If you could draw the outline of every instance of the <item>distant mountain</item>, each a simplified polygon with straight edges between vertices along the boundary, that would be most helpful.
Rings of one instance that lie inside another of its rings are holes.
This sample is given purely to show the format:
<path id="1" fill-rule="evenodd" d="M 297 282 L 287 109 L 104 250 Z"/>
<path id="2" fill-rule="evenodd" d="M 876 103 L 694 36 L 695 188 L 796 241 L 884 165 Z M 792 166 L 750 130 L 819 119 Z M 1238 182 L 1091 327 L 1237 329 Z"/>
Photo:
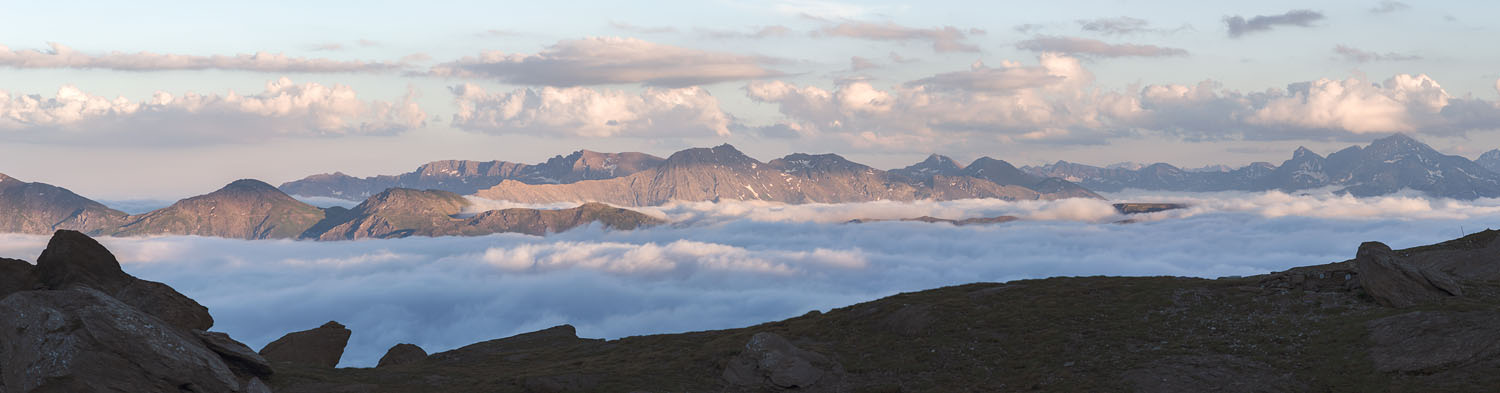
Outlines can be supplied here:
<path id="1" fill-rule="evenodd" d="M 433 189 L 462 194 L 471 194 L 479 190 L 491 187 L 505 180 L 514 180 L 529 184 L 571 183 L 583 180 L 606 179 L 627 175 L 657 166 L 663 159 L 643 153 L 600 153 L 581 149 L 567 156 L 558 155 L 540 164 L 525 164 L 502 161 L 478 161 L 456 160 L 435 161 L 418 167 L 415 171 L 399 175 L 384 175 L 362 178 L 353 177 L 339 172 L 309 176 L 303 179 L 282 184 L 279 188 L 289 194 L 310 197 L 327 197 L 354 200 L 364 199 L 390 188 Z"/>
<path id="2" fill-rule="evenodd" d="M 1048 184 L 1055 192 L 1040 192 L 1028 187 L 1040 184 L 1042 179 L 1024 174 L 1017 178 L 1003 169 L 1010 164 L 990 159 L 973 172 L 953 171 L 958 166 L 945 157 L 935 155 L 915 166 L 888 172 L 853 162 L 835 154 L 814 155 L 798 153 L 763 163 L 726 144 L 714 147 L 686 149 L 673 154 L 656 167 L 618 178 L 561 184 L 528 184 L 517 181 L 506 181 L 474 194 L 484 198 L 532 203 L 575 202 L 593 201 L 628 206 L 652 206 L 674 201 L 762 200 L 789 203 L 838 203 L 883 200 L 907 201 L 921 199 L 996 198 L 1010 200 L 1053 199 L 1071 197 L 1098 197 L 1087 190 L 1065 184 Z"/>
<path id="3" fill-rule="evenodd" d="M 170 206 L 137 216 L 133 216 L 123 225 L 116 229 L 103 231 L 104 234 L 120 236 L 169 235 L 190 235 L 250 239 L 296 238 L 325 217 L 323 210 L 296 200 L 268 184 L 257 180 L 244 179 L 233 182 L 214 192 L 178 201 Z"/>
<path id="4" fill-rule="evenodd" d="M 1029 174 L 1064 178 L 1093 190 L 1113 192 L 1129 188 L 1135 189 L 1181 191 L 1259 191 L 1272 190 L 1293 191 L 1324 187 L 1337 187 L 1337 192 L 1363 197 L 1388 194 L 1404 189 L 1420 191 L 1433 196 L 1466 199 L 1485 197 L 1500 197 L 1500 174 L 1480 163 L 1457 156 L 1444 155 L 1402 133 L 1376 140 L 1366 147 L 1353 146 L 1323 157 L 1304 147 L 1297 149 L 1290 159 L 1277 166 L 1266 163 L 1256 163 L 1229 171 L 1186 171 L 1161 162 L 1136 170 L 1102 168 L 1060 161 L 1051 165 L 1021 168 Z M 1500 149 L 1480 157 L 1482 162 L 1500 166 Z"/>
<path id="5" fill-rule="evenodd" d="M 0 232 L 15 233 L 50 234 L 59 229 L 67 229 L 87 232 L 119 225 L 128 215 L 65 189 L 44 183 L 25 182 L 0 173 Z"/>
<path id="6" fill-rule="evenodd" d="M 1475 160 L 1475 163 L 1493 172 L 1500 173 L 1500 149 L 1493 149 L 1484 153 Z"/>
<path id="7" fill-rule="evenodd" d="M 309 230 L 304 237 L 322 240 L 336 240 L 370 238 L 395 238 L 413 236 L 474 236 L 498 233 L 520 233 L 539 235 L 560 232 L 597 222 L 605 228 L 626 230 L 658 224 L 661 220 L 636 212 L 595 203 L 570 209 L 544 210 L 519 208 L 487 211 L 470 217 L 460 217 L 460 213 L 471 203 L 459 195 L 447 191 L 392 188 L 371 197 L 353 209 L 330 210 L 329 219 Z"/>

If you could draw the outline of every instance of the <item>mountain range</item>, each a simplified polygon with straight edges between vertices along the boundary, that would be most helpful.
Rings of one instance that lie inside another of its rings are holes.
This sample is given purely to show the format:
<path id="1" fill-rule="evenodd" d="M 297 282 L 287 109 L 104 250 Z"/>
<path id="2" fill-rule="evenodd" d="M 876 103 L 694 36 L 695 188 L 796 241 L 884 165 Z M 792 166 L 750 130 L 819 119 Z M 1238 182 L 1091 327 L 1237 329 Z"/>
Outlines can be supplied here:
<path id="1" fill-rule="evenodd" d="M 283 184 L 280 188 L 287 193 L 310 197 L 342 197 L 367 194 L 386 184 L 418 184 L 422 187 L 523 203 L 600 202 L 623 206 L 653 206 L 675 201 L 761 200 L 788 203 L 832 203 L 895 200 L 990 198 L 1010 200 L 1056 199 L 1077 197 L 1102 198 L 1095 193 L 1065 180 L 1026 173 L 1004 161 L 983 157 L 964 167 L 943 156 L 933 155 L 928 160 L 903 169 L 884 171 L 853 162 L 835 154 L 793 154 L 764 163 L 748 156 L 729 144 L 712 147 L 681 150 L 664 159 L 641 153 L 601 153 L 581 151 L 540 164 L 528 166 L 503 162 L 436 161 L 407 174 L 354 178 L 340 173 L 316 175 Z"/>
<path id="2" fill-rule="evenodd" d="M 62 188 L 42 183 L 29 183 L 0 174 L 0 232 L 46 234 L 59 230 L 74 230 L 96 236 L 194 235 L 243 239 L 300 239 L 333 240 L 419 236 L 476 236 L 497 233 L 521 233 L 537 235 L 560 232 L 597 222 L 604 228 L 625 230 L 658 224 L 661 220 L 633 211 L 592 203 L 569 209 L 545 210 L 518 208 L 484 211 L 467 217 L 463 214 L 472 204 L 463 197 L 447 191 L 390 188 L 373 195 L 353 209 L 340 207 L 320 208 L 304 203 L 261 181 L 249 179 L 235 181 L 214 192 L 181 200 L 167 207 L 132 216 L 112 209 Z"/>
<path id="3" fill-rule="evenodd" d="M 1134 169 L 1129 165 L 1099 167 L 1062 161 L 1047 165 L 1022 167 L 1023 171 L 1034 175 L 1063 178 L 1093 190 L 1111 192 L 1130 189 L 1205 192 L 1214 191 L 1259 191 L 1278 190 L 1288 192 L 1327 187 L 1334 187 L 1336 192 L 1361 197 L 1384 195 L 1407 189 L 1423 192 L 1431 196 L 1465 199 L 1500 197 L 1500 150 L 1491 150 L 1474 161 L 1458 156 L 1441 154 L 1430 147 L 1402 133 L 1375 140 L 1366 147 L 1351 146 L 1324 157 L 1301 146 L 1281 165 L 1259 162 L 1231 170 L 1184 170 L 1165 163 L 1158 163 Z"/>

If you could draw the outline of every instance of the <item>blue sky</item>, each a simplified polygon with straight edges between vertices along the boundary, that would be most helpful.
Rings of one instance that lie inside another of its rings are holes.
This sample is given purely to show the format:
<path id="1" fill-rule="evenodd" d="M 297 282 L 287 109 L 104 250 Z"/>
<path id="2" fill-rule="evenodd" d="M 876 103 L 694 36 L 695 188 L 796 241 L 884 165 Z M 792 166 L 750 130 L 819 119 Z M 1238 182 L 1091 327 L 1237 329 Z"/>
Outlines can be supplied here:
<path id="1" fill-rule="evenodd" d="M 1493 2 L 1271 1 L 1237 5 L 1193 1 L 945 2 L 694 1 L 638 3 L 596 2 L 134 2 L 127 4 L 58 1 L 0 3 L 0 44 L 19 57 L 0 58 L 0 144 L 0 171 L 26 180 L 49 182 L 102 198 L 172 198 L 205 192 L 242 176 L 278 183 L 313 173 L 339 171 L 359 175 L 401 172 L 437 158 L 533 162 L 581 148 L 666 154 L 681 148 L 732 143 L 764 161 L 794 152 L 836 152 L 881 168 L 905 166 L 934 151 L 965 160 L 987 155 L 1026 165 L 1061 159 L 1102 165 L 1119 161 L 1164 161 L 1184 166 L 1285 160 L 1298 144 L 1324 153 L 1395 132 L 1408 132 L 1448 153 L 1471 156 L 1500 145 L 1497 85 L 1500 52 L 1481 48 L 1498 33 L 1488 15 L 1500 14 Z M 260 52 L 339 69 L 237 63 L 233 56 Z M 1265 21 L 1267 28 L 1231 37 L 1226 17 Z M 94 97 L 95 111 L 67 106 L 66 97 Z M 1169 102 L 1156 93 L 1193 91 L 1213 93 Z M 67 46 L 78 56 L 62 62 L 50 42 Z M 534 111 L 506 112 L 505 102 L 543 107 Z M 1127 28 L 1113 31 L 1086 28 L 1089 21 Z M 1310 93 L 1287 86 L 1323 80 Z M 1319 17 L 1291 22 L 1300 10 Z M 84 94 L 59 97 L 64 85 Z"/>

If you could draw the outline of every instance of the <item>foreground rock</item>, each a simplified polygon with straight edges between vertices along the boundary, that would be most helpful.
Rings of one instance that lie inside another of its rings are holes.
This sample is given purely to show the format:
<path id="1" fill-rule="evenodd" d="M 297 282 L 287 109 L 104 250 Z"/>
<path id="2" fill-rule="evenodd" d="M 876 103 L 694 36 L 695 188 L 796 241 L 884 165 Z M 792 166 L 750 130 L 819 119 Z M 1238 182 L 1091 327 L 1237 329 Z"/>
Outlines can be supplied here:
<path id="1" fill-rule="evenodd" d="M 267 360 L 244 344 L 234 340 L 227 334 L 217 332 L 192 331 L 206 347 L 219 355 L 235 374 L 245 379 L 268 377 L 273 374 L 273 369 Z"/>
<path id="2" fill-rule="evenodd" d="M 780 336 L 770 332 L 762 332 L 754 335 L 745 345 L 744 351 L 730 361 L 723 374 L 724 379 L 733 385 L 742 386 L 762 386 L 769 388 L 808 390 L 813 388 L 822 382 L 825 387 L 837 384 L 835 372 L 842 372 L 840 365 L 834 364 L 824 355 L 799 348 Z"/>
<path id="3" fill-rule="evenodd" d="M 1370 357 L 1376 368 L 1383 372 L 1428 373 L 1464 366 L 1494 358 L 1500 355 L 1500 311 L 1445 312 L 1441 311 L 1418 311 L 1374 320 L 1367 324 L 1373 346 L 1370 352 Z"/>
<path id="4" fill-rule="evenodd" d="M 269 361 L 275 363 L 283 362 L 320 367 L 335 367 L 340 360 L 352 332 L 336 321 L 331 321 L 317 328 L 290 333 L 268 344 L 260 350 L 259 354 Z"/>
<path id="5" fill-rule="evenodd" d="M 378 361 L 377 367 L 386 367 L 395 366 L 413 363 L 425 360 L 428 356 L 427 352 L 418 346 L 413 344 L 400 343 L 389 349 L 385 355 Z"/>
<path id="6" fill-rule="evenodd" d="M 115 257 L 94 239 L 76 231 L 60 230 L 54 235 L 37 261 L 36 271 L 41 284 L 50 289 L 63 289 L 78 286 L 93 288 L 175 326 L 187 330 L 206 330 L 213 326 L 213 319 L 204 306 L 163 284 L 139 279 L 124 272 Z"/>
<path id="7" fill-rule="evenodd" d="M 0 300 L 12 293 L 34 289 L 39 283 L 36 277 L 34 266 L 25 261 L 12 259 L 0 258 Z"/>
<path id="8" fill-rule="evenodd" d="M 1361 245 L 1354 262 L 1356 270 L 1359 274 L 1360 286 L 1372 297 L 1384 305 L 1395 307 L 1406 307 L 1438 301 L 1444 298 L 1463 295 L 1462 286 L 1455 277 L 1436 269 L 1410 263 L 1399 257 L 1387 246 L 1378 242 L 1367 242 Z"/>
<path id="9" fill-rule="evenodd" d="M 0 301 L 0 321 L 0 378 L 6 391 L 71 392 L 224 392 L 239 391 L 241 386 L 231 371 L 218 355 L 201 345 L 198 338 L 176 329 L 153 316 L 140 311 L 99 291 L 86 287 L 79 287 L 67 290 L 30 291 L 13 294 Z"/>

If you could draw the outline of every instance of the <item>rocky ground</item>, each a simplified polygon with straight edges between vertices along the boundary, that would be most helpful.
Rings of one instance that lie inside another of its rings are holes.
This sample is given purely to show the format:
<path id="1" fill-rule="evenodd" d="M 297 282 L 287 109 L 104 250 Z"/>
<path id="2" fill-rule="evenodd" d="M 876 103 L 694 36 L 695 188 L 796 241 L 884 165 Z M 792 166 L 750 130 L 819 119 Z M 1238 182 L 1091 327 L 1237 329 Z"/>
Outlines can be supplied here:
<path id="1" fill-rule="evenodd" d="M 1014 391 L 1263 392 L 1308 391 L 1361 392 L 1496 391 L 1500 377 L 1500 231 L 1486 231 L 1444 243 L 1397 251 L 1375 242 L 1362 244 L 1353 260 L 1251 277 L 1212 280 L 1174 277 L 1082 277 L 971 284 L 897 295 L 843 308 L 745 328 L 605 340 L 579 338 L 568 325 L 431 354 L 416 346 L 396 343 L 375 368 L 334 368 L 351 332 L 335 322 L 284 337 L 255 354 L 222 334 L 208 333 L 201 307 L 161 285 L 133 284 L 100 246 L 77 233 L 59 232 L 35 267 L 20 261 L 0 261 L 0 313 L 6 314 L 0 334 L 0 391 L 124 390 L 129 391 L 425 392 L 893 392 Z"/>

